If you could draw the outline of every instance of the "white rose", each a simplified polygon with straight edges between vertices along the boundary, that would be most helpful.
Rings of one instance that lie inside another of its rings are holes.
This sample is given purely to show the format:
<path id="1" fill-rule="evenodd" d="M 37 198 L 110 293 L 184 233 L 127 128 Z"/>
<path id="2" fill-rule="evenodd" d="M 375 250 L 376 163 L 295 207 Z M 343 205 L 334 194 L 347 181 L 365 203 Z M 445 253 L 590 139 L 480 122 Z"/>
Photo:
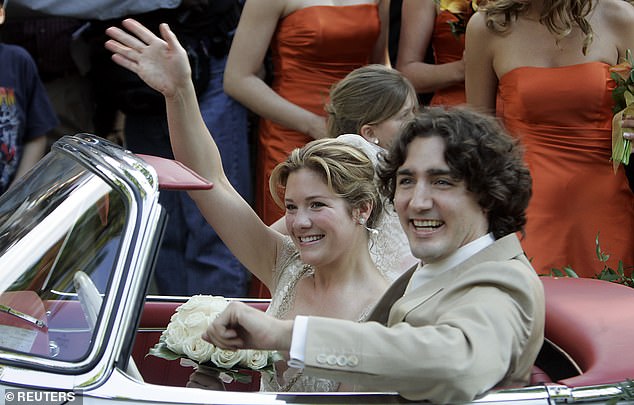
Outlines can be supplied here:
<path id="1" fill-rule="evenodd" d="M 191 297 L 184 303 L 177 308 L 177 312 L 185 312 L 195 310 L 204 305 L 208 301 L 210 296 L 202 295 L 195 295 Z"/>
<path id="2" fill-rule="evenodd" d="M 268 365 L 269 352 L 265 351 L 257 350 L 252 350 L 250 349 L 245 351 L 245 357 L 240 364 L 243 366 L 253 370 L 258 370 L 263 368 Z"/>
<path id="3" fill-rule="evenodd" d="M 176 353 L 180 354 L 184 354 L 183 349 L 183 342 L 188 338 L 189 332 L 185 326 L 184 323 L 177 319 L 171 321 L 166 329 L 163 333 L 165 343 L 169 349 Z"/>
<path id="4" fill-rule="evenodd" d="M 225 298 L 221 297 L 211 297 L 214 299 L 209 300 L 208 305 L 209 314 L 215 316 L 225 310 L 229 303 Z"/>
<path id="5" fill-rule="evenodd" d="M 222 368 L 229 369 L 239 363 L 244 359 L 246 355 L 245 350 L 232 351 L 230 350 L 216 349 L 211 356 L 211 361 L 217 366 Z"/>
<path id="6" fill-rule="evenodd" d="M 194 312 L 201 312 L 208 316 L 215 316 L 224 310 L 228 304 L 225 298 L 220 296 L 200 295 L 196 295 L 191 297 L 188 301 L 177 308 L 176 313 L 184 316 L 188 316 Z"/>
<path id="7" fill-rule="evenodd" d="M 199 363 L 204 363 L 210 361 L 212 355 L 216 349 L 214 345 L 205 341 L 199 337 L 188 337 L 183 344 L 183 353 L 189 358 Z"/>
<path id="8" fill-rule="evenodd" d="M 193 312 L 183 319 L 182 321 L 187 329 L 189 330 L 192 335 L 198 332 L 202 333 L 202 331 L 206 330 L 209 324 L 209 317 L 200 312 Z"/>
<path id="9" fill-rule="evenodd" d="M 206 331 L 210 323 L 219 313 L 225 309 L 228 303 L 224 297 L 205 295 L 195 295 L 186 302 L 177 308 L 176 312 L 173 314 L 167 327 L 163 334 L 165 342 L 168 348 L 176 353 L 185 355 L 193 360 L 200 362 L 208 362 L 212 353 L 215 346 L 202 341 L 201 337 Z"/>

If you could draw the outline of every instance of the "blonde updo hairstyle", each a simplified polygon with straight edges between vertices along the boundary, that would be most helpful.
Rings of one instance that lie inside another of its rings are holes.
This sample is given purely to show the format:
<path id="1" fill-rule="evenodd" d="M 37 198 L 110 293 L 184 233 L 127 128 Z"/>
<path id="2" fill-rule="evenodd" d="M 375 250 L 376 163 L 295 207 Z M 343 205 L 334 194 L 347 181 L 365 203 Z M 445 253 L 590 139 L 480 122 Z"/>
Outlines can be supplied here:
<path id="1" fill-rule="evenodd" d="M 543 8 L 538 21 L 547 27 L 549 31 L 559 39 L 568 35 L 576 25 L 584 33 L 583 50 L 584 55 L 593 39 L 593 30 L 587 18 L 594 6 L 593 0 L 545 0 Z M 496 0 L 487 2 L 480 7 L 486 12 L 486 26 L 496 32 L 502 33 L 510 29 L 511 22 L 515 20 L 529 8 L 531 0 Z"/>
<path id="2" fill-rule="evenodd" d="M 330 137 L 336 137 L 343 134 L 359 134 L 362 126 L 368 124 L 378 124 L 390 118 L 399 112 L 408 99 L 412 100 L 415 106 L 418 105 L 416 92 L 413 86 L 398 70 L 377 64 L 372 64 L 354 70 L 341 80 L 333 85 L 330 92 L 329 101 L 324 108 L 328 114 L 327 123 L 327 132 Z"/>
<path id="3" fill-rule="evenodd" d="M 278 206 L 284 208 L 284 194 L 288 178 L 291 173 L 303 168 L 309 169 L 318 174 L 329 188 L 339 197 L 343 198 L 349 206 L 351 216 L 353 208 L 361 208 L 366 204 L 372 204 L 371 214 L 367 219 L 367 226 L 371 228 L 375 225 L 383 209 L 382 199 L 380 198 L 375 180 L 375 170 L 374 165 L 364 152 L 357 148 L 331 138 L 326 138 L 309 142 L 304 147 L 293 150 L 285 162 L 278 164 L 272 172 L 269 182 L 272 197 Z"/>

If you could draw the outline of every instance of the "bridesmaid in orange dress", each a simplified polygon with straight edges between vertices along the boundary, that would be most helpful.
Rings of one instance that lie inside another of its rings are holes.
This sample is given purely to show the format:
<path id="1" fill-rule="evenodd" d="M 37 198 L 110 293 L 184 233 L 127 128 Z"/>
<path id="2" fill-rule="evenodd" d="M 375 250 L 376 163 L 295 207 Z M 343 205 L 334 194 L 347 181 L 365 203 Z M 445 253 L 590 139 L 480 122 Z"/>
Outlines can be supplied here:
<path id="1" fill-rule="evenodd" d="M 268 190 L 268 179 L 274 166 L 285 159 L 290 151 L 312 140 L 326 136 L 325 112 L 324 107 L 331 86 L 353 70 L 369 63 L 388 64 L 387 40 L 389 0 L 247 0 L 229 53 L 224 82 L 226 92 L 260 117 L 257 140 L 256 191 L 256 210 L 266 224 L 272 224 L 284 214 L 273 201 Z M 269 86 L 259 75 L 266 53 L 271 50 L 273 83 Z"/>
<path id="2" fill-rule="evenodd" d="M 612 91 L 616 83 L 610 78 L 609 68 L 623 59 L 627 49 L 634 49 L 634 7 L 624 0 L 539 0 L 523 1 L 517 0 L 491 3 L 486 11 L 478 12 L 468 23 L 466 38 L 466 91 L 468 104 L 497 113 L 511 133 L 518 137 L 526 149 L 525 156 L 533 178 L 533 196 L 527 212 L 526 234 L 522 244 L 537 273 L 547 274 L 554 268 L 569 266 L 580 276 L 593 277 L 604 268 L 595 253 L 595 240 L 598 234 L 601 248 L 611 255 L 607 265 L 617 269 L 619 259 L 627 266 L 634 266 L 634 198 L 622 169 L 615 174 L 610 160 L 611 152 Z"/>
<path id="3" fill-rule="evenodd" d="M 465 103 L 464 73 L 464 66 L 463 55 L 465 42 L 464 29 L 466 23 L 473 13 L 472 0 L 456 0 L 452 2 L 440 2 L 436 0 L 404 0 L 402 7 L 402 16 L 398 55 L 397 67 L 413 84 L 418 93 L 434 93 L 429 105 L 457 105 Z M 430 43 L 434 54 L 434 64 L 425 63 L 424 58 Z M 461 11 L 453 13 L 446 9 L 441 9 L 441 3 L 454 6 Z"/>

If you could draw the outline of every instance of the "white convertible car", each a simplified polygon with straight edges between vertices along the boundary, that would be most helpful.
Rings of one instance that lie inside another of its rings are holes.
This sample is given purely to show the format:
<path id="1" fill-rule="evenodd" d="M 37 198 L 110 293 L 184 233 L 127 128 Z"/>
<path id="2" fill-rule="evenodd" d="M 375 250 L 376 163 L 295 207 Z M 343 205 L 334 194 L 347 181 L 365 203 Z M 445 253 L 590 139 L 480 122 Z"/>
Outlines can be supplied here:
<path id="1" fill-rule="evenodd" d="M 5 402 L 109 404 L 280 404 L 409 403 L 396 393 L 259 393 L 257 375 L 252 384 L 230 383 L 225 391 L 184 388 L 191 369 L 176 362 L 145 355 L 157 341 L 175 308 L 187 298 L 145 296 L 165 223 L 165 212 L 157 200 L 161 188 L 206 188 L 212 185 L 175 161 L 133 154 L 95 136 L 83 134 L 61 138 L 49 154 L 11 190 L 0 197 L 0 387 Z M 547 340 L 538 359 L 530 386 L 491 392 L 474 402 L 532 404 L 634 402 L 634 289 L 598 280 L 543 277 L 547 298 Z M 268 301 L 244 299 L 252 305 L 265 309 Z"/>

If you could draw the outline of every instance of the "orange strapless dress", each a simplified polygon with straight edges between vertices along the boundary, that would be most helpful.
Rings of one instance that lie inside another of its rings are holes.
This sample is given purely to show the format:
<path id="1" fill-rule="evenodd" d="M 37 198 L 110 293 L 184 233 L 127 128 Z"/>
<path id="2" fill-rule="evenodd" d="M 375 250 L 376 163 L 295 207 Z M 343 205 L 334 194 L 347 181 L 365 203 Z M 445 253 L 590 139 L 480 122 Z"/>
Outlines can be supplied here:
<path id="1" fill-rule="evenodd" d="M 498 112 L 510 132 L 520 138 L 526 150 L 526 160 L 533 178 L 533 194 L 527 213 L 526 237 L 522 242 L 525 251 L 537 272 L 541 274 L 569 265 L 582 277 L 592 277 L 603 268 L 595 253 L 595 239 L 598 233 L 601 248 L 611 255 L 608 264 L 615 269 L 620 258 L 626 266 L 634 265 L 634 196 L 628 185 L 622 167 L 615 176 L 610 159 L 611 149 L 612 90 L 615 84 L 610 77 L 607 64 L 599 62 L 581 64 L 554 68 L 523 67 L 512 70 L 500 79 L 498 93 Z"/>
<path id="2" fill-rule="evenodd" d="M 451 31 L 450 22 L 458 22 L 458 17 L 446 10 L 444 10 L 437 13 L 431 40 L 432 46 L 434 53 L 435 64 L 441 64 L 458 61 L 462 59 L 465 45 L 465 36 L 461 35 L 457 38 Z M 441 89 L 435 91 L 433 96 L 430 101 L 430 105 L 439 105 L 452 106 L 466 103 L 465 88 L 464 83 L 454 85 Z M 473 13 L 469 13 L 467 17 Z"/>
<path id="3" fill-rule="evenodd" d="M 313 6 L 301 9 L 290 14 L 280 21 L 271 43 L 273 74 L 272 89 L 285 99 L 313 113 L 325 116 L 324 106 L 328 98 L 330 87 L 354 69 L 368 64 L 380 31 L 380 22 L 377 5 L 373 4 L 361 4 L 348 6 Z M 286 159 L 290 151 L 312 140 L 309 136 L 288 129 L 269 120 L 260 119 L 258 133 L 258 153 L 256 179 L 256 210 L 265 223 L 271 224 L 281 217 L 283 212 L 273 201 L 269 192 L 268 181 L 272 169 L 279 163 Z"/>

